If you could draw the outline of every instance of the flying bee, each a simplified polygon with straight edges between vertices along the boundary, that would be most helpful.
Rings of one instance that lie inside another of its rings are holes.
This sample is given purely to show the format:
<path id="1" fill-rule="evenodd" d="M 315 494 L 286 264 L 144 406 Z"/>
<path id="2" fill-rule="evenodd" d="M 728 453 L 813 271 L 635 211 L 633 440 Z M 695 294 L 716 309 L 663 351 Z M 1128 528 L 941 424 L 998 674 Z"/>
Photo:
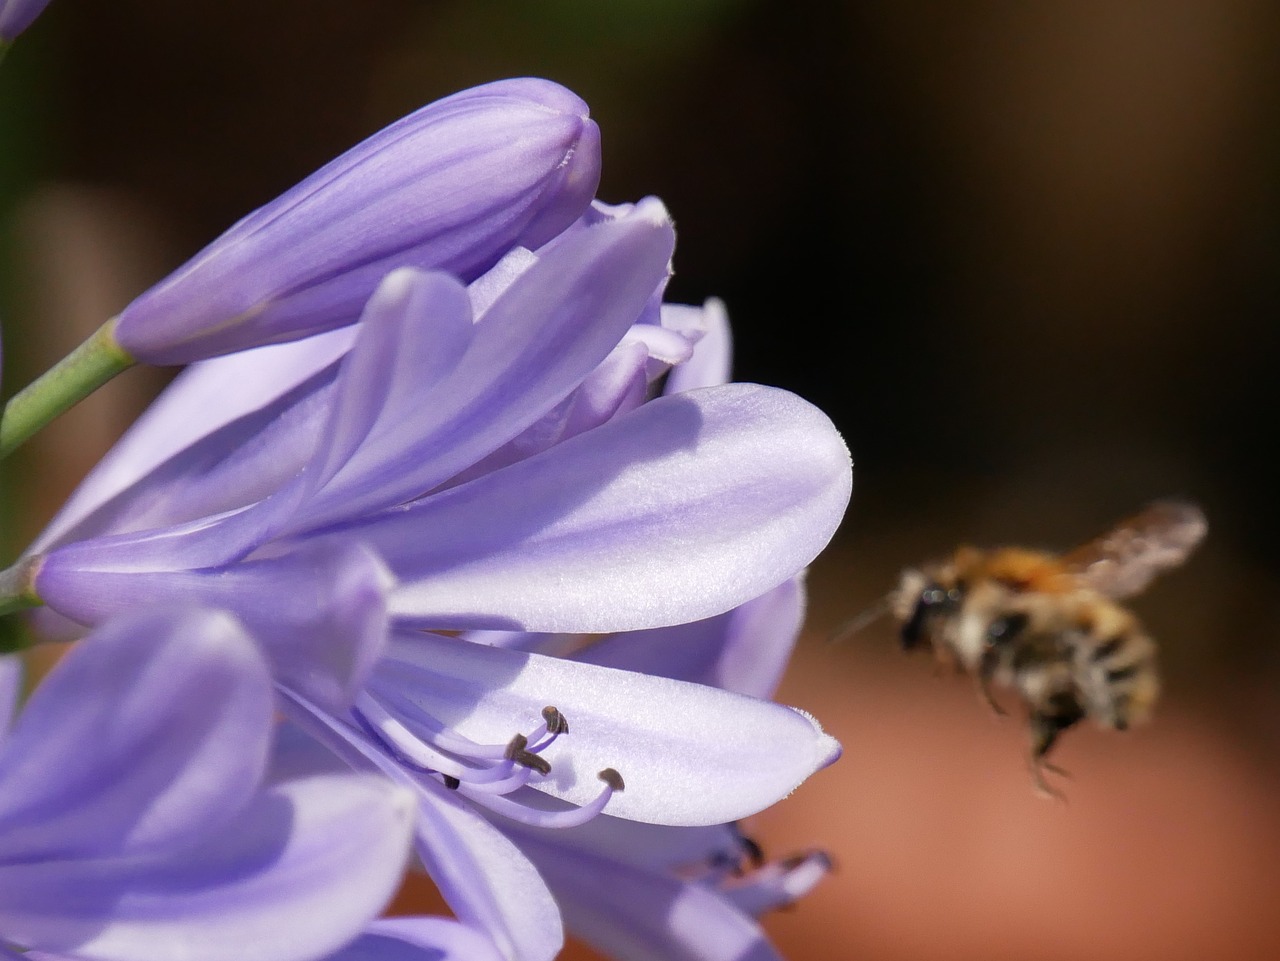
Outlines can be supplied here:
<path id="1" fill-rule="evenodd" d="M 1030 735 L 1029 763 L 1036 788 L 1051 796 L 1061 796 L 1044 781 L 1044 770 L 1065 774 L 1045 759 L 1061 733 L 1087 717 L 1104 727 L 1122 730 L 1149 718 L 1160 689 L 1155 644 L 1121 600 L 1141 592 L 1159 573 L 1182 564 L 1208 531 L 1204 515 L 1193 503 L 1170 501 L 1155 503 L 1091 542 L 1062 555 L 1011 547 L 986 550 L 963 546 L 945 561 L 903 571 L 898 588 L 885 598 L 884 607 L 900 621 L 902 647 L 908 651 L 928 644 L 939 660 L 971 674 L 985 699 L 997 713 L 1004 713 L 992 694 L 992 684 L 1012 690 L 1028 710 Z"/>

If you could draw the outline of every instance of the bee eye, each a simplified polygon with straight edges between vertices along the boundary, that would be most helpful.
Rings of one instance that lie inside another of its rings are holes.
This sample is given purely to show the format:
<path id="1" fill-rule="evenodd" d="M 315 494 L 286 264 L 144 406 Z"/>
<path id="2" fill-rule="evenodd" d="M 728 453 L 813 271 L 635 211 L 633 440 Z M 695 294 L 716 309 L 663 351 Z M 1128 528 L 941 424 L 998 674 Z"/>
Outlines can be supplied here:
<path id="1" fill-rule="evenodd" d="M 926 606 L 934 606 L 943 603 L 947 598 L 947 594 L 940 587 L 932 586 L 924 590 L 921 594 L 920 599 L 920 603 Z"/>

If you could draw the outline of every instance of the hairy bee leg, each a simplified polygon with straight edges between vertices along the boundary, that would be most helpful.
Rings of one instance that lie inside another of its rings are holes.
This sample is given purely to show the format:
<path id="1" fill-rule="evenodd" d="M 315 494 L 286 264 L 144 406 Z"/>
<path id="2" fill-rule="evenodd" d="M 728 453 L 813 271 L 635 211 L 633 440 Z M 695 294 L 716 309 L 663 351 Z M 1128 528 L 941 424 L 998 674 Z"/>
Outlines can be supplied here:
<path id="1" fill-rule="evenodd" d="M 1069 773 L 1047 761 L 1046 757 L 1062 732 L 1068 729 L 1084 717 L 1084 713 L 1074 696 L 1065 692 L 1051 698 L 1049 704 L 1055 709 L 1055 713 L 1035 712 L 1030 717 L 1031 744 L 1028 758 L 1034 784 L 1038 791 L 1052 799 L 1065 801 L 1065 796 L 1047 783 L 1044 778 L 1045 771 L 1069 778 Z"/>
<path id="2" fill-rule="evenodd" d="M 1032 737 L 1028 758 L 1028 764 L 1034 786 L 1041 795 L 1057 801 L 1066 802 L 1066 797 L 1062 792 L 1049 785 L 1044 776 L 1045 770 L 1054 771 L 1054 766 L 1045 760 L 1045 756 L 1056 740 L 1059 732 L 1053 718 L 1042 714 L 1033 714 L 1030 723 Z"/>
<path id="3" fill-rule="evenodd" d="M 1008 717 L 1008 712 L 995 698 L 990 688 L 989 681 L 985 678 L 979 677 L 977 680 L 977 687 L 980 694 L 985 702 L 997 717 Z"/>
<path id="4" fill-rule="evenodd" d="M 983 653 L 976 674 L 976 681 L 979 692 L 986 703 L 997 717 L 1005 717 L 1008 713 L 998 702 L 991 691 L 990 684 L 998 664 L 998 651 L 993 647 L 988 647 Z"/>

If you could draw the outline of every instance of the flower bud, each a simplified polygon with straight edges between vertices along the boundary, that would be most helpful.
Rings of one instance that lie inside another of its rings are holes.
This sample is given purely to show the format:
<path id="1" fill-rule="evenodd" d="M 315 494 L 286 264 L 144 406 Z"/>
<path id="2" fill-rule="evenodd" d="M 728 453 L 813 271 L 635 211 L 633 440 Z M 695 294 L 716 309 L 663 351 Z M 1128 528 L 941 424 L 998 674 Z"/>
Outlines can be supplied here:
<path id="1" fill-rule="evenodd" d="M 272 202 L 241 220 L 187 263 L 124 309 L 115 328 L 118 342 L 133 358 L 155 364 L 178 364 L 261 345 L 292 340 L 353 323 L 382 276 L 400 266 L 442 269 L 470 282 L 515 245 L 536 249 L 581 216 L 594 195 L 599 175 L 599 132 L 581 100 L 560 85 L 540 79 L 515 79 L 472 88 L 419 109 L 348 151 Z"/>
<path id="2" fill-rule="evenodd" d="M 29 27 L 32 22 L 40 15 L 50 0 L 0 0 L 0 44 L 10 42 Z"/>

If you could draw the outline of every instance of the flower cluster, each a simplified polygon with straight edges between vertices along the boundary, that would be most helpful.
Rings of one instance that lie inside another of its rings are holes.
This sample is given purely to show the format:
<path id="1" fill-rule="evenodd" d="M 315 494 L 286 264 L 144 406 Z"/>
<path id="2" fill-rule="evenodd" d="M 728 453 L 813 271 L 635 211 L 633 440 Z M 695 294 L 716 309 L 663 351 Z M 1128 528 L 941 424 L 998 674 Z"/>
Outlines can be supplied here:
<path id="1" fill-rule="evenodd" d="M 40 605 L 32 620 L 47 637 L 79 638 L 0 742 L 0 955 L 90 958 L 451 958 L 541 961 L 557 955 L 567 928 L 620 959 L 772 957 L 754 916 L 800 895 L 826 870 L 819 852 L 770 863 L 736 825 L 838 757 L 839 747 L 808 714 L 770 701 L 803 616 L 802 571 L 835 532 L 851 490 L 848 451 L 826 416 L 794 394 L 729 380 L 730 336 L 723 307 L 664 303 L 676 234 L 659 200 L 612 207 L 596 200 L 600 134 L 578 97 L 549 81 L 524 79 L 479 86 L 428 106 L 380 132 L 237 224 L 106 325 L 96 343 L 131 361 L 190 364 L 104 459 L 0 582 L 0 603 Z M 430 874 L 454 917 L 378 918 L 407 863 Z M 16 667 L 2 666 L 0 709 L 17 701 Z"/>

